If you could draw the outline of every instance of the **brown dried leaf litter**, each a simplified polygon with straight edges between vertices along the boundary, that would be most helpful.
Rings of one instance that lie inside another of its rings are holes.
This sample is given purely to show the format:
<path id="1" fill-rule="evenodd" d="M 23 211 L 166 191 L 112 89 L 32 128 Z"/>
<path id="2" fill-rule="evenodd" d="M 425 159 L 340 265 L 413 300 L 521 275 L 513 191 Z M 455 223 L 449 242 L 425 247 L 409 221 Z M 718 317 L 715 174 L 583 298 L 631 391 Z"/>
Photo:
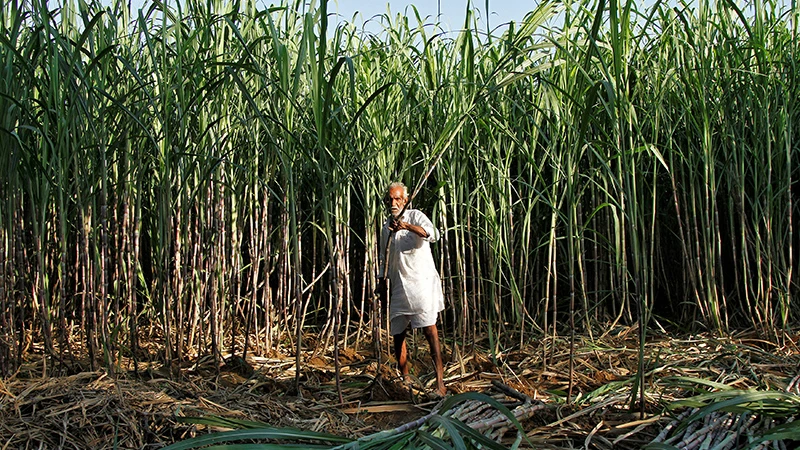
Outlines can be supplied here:
<path id="1" fill-rule="evenodd" d="M 427 414 L 436 404 L 424 395 L 433 383 L 425 342 L 411 346 L 415 370 L 422 380 L 411 391 L 396 379 L 392 363 L 383 364 L 381 382 L 372 384 L 377 368 L 367 349 L 351 355 L 341 372 L 343 405 L 339 401 L 330 354 L 310 356 L 303 369 L 301 395 L 293 391 L 294 369 L 293 359 L 248 357 L 249 373 L 229 364 L 216 368 L 209 361 L 182 369 L 178 378 L 168 379 L 165 371 L 143 369 L 140 373 L 111 376 L 102 371 L 84 372 L 68 376 L 42 378 L 40 360 L 25 365 L 15 376 L 0 381 L 0 449 L 140 449 L 157 448 L 208 431 L 202 426 L 178 423 L 178 416 L 220 416 L 356 437 L 399 426 Z M 684 388 L 668 381 L 669 377 L 684 376 L 710 380 L 738 388 L 786 390 L 798 373 L 800 353 L 791 338 L 780 345 L 743 335 L 722 339 L 701 335 L 679 339 L 665 336 L 651 338 L 646 347 L 646 415 L 630 411 L 630 380 L 637 371 L 637 345 L 634 333 L 624 330 L 616 335 L 581 341 L 576 348 L 573 394 L 578 395 L 574 404 L 566 404 L 563 394 L 569 387 L 569 350 L 565 339 L 539 341 L 537 346 L 497 354 L 496 364 L 481 350 L 456 358 L 449 347 L 445 381 L 452 393 L 476 391 L 503 397 L 495 386 L 504 385 L 545 406 L 518 411 L 528 437 L 537 448 L 637 448 L 652 441 L 673 419 L 663 411 L 668 401 L 693 395 Z M 494 412 L 472 413 L 467 405 L 458 411 L 498 439 L 512 439 L 515 433 Z"/>

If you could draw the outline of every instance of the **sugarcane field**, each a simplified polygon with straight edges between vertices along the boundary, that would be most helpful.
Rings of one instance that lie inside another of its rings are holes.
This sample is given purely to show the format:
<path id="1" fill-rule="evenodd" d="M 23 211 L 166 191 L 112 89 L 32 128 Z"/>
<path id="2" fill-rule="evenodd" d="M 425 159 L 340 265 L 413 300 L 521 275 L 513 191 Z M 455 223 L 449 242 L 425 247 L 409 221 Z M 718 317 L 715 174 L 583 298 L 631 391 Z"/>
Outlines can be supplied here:
<path id="1" fill-rule="evenodd" d="M 799 290 L 800 214 L 800 96 L 800 7 L 785 0 L 688 0 L 464 1 L 460 24 L 447 24 L 418 5 L 387 1 L 384 14 L 347 16 L 327 0 L 9 0 L 0 4 L 0 394 L 0 449 L 73 449 L 258 450 L 283 449 L 644 449 L 656 450 L 795 449 L 800 438 L 800 306 L 792 300 Z M 525 4 L 525 16 L 500 22 L 496 13 Z"/>

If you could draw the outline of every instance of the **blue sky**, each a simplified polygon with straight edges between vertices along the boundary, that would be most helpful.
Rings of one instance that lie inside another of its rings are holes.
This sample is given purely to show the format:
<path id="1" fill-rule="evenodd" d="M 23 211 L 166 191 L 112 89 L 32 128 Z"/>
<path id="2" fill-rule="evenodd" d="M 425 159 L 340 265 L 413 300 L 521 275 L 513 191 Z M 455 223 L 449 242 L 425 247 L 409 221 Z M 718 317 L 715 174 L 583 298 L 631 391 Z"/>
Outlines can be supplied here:
<path id="1" fill-rule="evenodd" d="M 441 13 L 441 22 L 444 29 L 457 30 L 463 26 L 467 0 L 418 0 L 414 1 L 402 0 L 328 0 L 328 10 L 330 14 L 338 13 L 342 20 L 350 21 L 357 14 L 354 23 L 359 26 L 362 21 L 367 21 L 375 15 L 385 14 L 389 9 L 393 15 L 408 11 L 408 15 L 412 15 L 409 5 L 414 4 L 423 18 L 428 17 L 431 23 L 435 22 L 438 13 Z M 526 13 L 534 9 L 537 3 L 533 0 L 489 0 L 489 25 L 493 29 L 512 20 L 519 22 L 523 19 Z M 486 25 L 486 0 L 472 0 L 472 9 L 478 9 L 482 30 Z M 146 0 L 130 0 L 134 9 L 141 8 Z M 280 4 L 281 0 L 257 0 L 265 6 L 272 4 Z M 316 0 L 317 5 L 324 0 Z M 175 0 L 168 0 L 173 4 Z"/>
<path id="2" fill-rule="evenodd" d="M 368 20 L 373 16 L 386 13 L 388 8 L 393 15 L 408 11 L 408 15 L 414 14 L 408 5 L 414 4 L 422 17 L 430 16 L 431 22 L 435 22 L 438 13 L 441 13 L 441 22 L 445 29 L 456 30 L 463 26 L 467 0 L 419 0 L 415 1 L 397 0 L 329 0 L 328 9 L 330 13 L 336 12 L 346 20 L 351 20 L 354 14 L 359 13 L 360 17 L 356 18 L 355 23 L 358 24 L 360 20 Z M 489 0 L 489 24 L 492 29 L 512 20 L 518 22 L 522 20 L 526 13 L 534 9 L 536 4 L 535 0 Z M 472 9 L 479 9 L 481 28 L 486 26 L 486 0 L 473 0 Z"/>

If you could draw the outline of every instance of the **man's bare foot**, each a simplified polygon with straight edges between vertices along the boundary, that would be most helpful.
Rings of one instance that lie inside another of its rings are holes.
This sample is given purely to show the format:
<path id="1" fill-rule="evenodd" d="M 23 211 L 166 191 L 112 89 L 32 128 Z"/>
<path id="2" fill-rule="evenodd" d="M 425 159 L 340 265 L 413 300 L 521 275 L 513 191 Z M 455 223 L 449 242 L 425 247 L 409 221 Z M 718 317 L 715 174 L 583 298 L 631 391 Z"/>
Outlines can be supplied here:
<path id="1" fill-rule="evenodd" d="M 441 389 L 437 388 L 437 389 L 429 391 L 428 391 L 426 395 L 430 402 L 431 401 L 437 401 L 445 398 L 446 396 L 446 389 Z"/>

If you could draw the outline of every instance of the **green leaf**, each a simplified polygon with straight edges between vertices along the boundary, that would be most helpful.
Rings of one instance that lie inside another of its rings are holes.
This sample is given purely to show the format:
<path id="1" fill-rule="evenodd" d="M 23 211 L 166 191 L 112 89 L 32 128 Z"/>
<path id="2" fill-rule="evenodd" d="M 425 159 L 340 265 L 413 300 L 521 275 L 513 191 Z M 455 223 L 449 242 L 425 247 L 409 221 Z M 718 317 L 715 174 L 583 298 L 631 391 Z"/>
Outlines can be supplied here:
<path id="1" fill-rule="evenodd" d="M 177 417 L 177 422 L 218 427 L 222 427 L 234 429 L 245 429 L 266 428 L 270 428 L 270 425 L 265 423 L 228 418 L 216 416 L 210 416 L 208 417 Z"/>
<path id="2" fill-rule="evenodd" d="M 767 433 L 760 436 L 749 444 L 748 448 L 754 448 L 760 444 L 767 441 L 783 441 L 785 440 L 800 441 L 800 421 L 796 421 L 778 425 L 773 428 L 769 429 Z"/>
<path id="3" fill-rule="evenodd" d="M 459 430 L 465 438 L 469 438 L 481 447 L 496 450 L 506 450 L 506 447 L 505 447 L 484 435 L 477 430 L 458 420 L 453 420 L 454 427 Z"/>
<path id="4" fill-rule="evenodd" d="M 733 390 L 734 388 L 723 383 L 720 383 L 709 380 L 699 378 L 683 376 L 677 376 L 673 377 L 666 377 L 660 381 L 664 383 L 674 384 L 678 386 L 697 385 L 702 385 L 721 390 Z"/>
<path id="5" fill-rule="evenodd" d="M 311 444 L 281 444 L 261 443 L 255 444 L 252 443 L 248 444 L 232 444 L 216 445 L 208 447 L 203 447 L 203 450 L 296 450 L 300 449 L 317 450 L 327 450 L 331 448 L 331 445 Z"/>
<path id="6" fill-rule="evenodd" d="M 454 420 L 449 418 L 444 417 L 439 415 L 434 415 L 429 419 L 429 423 L 440 425 L 450 437 L 453 441 L 453 445 L 458 449 L 462 449 L 467 448 L 462 437 L 458 430 L 453 424 Z"/>
<path id="7" fill-rule="evenodd" d="M 269 428 L 251 429 L 214 433 L 208 435 L 200 436 L 176 443 L 164 448 L 164 450 L 180 450 L 197 448 L 203 446 L 221 443 L 233 442 L 250 439 L 255 440 L 267 439 L 294 440 L 320 440 L 328 442 L 351 442 L 352 439 L 308 431 L 303 431 L 287 429 Z"/>
<path id="8" fill-rule="evenodd" d="M 641 450 L 679 450 L 678 448 L 668 444 L 662 443 L 650 443 L 641 448 L 643 449 Z"/>
<path id="9" fill-rule="evenodd" d="M 800 397 L 796 395 L 782 392 L 770 391 L 746 391 L 737 390 L 711 393 L 672 403 L 669 408 L 673 409 L 678 406 L 695 405 L 701 405 L 700 409 L 684 421 L 678 429 L 679 431 L 685 429 L 691 423 L 717 411 L 736 413 L 751 412 L 777 417 L 796 415 L 800 409 Z"/>
<path id="10" fill-rule="evenodd" d="M 439 438 L 434 436 L 426 431 L 420 429 L 417 433 L 418 438 L 423 442 L 421 443 L 428 445 L 433 450 L 453 450 L 453 447 L 449 445 L 443 440 Z"/>

